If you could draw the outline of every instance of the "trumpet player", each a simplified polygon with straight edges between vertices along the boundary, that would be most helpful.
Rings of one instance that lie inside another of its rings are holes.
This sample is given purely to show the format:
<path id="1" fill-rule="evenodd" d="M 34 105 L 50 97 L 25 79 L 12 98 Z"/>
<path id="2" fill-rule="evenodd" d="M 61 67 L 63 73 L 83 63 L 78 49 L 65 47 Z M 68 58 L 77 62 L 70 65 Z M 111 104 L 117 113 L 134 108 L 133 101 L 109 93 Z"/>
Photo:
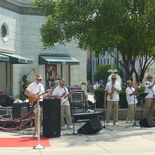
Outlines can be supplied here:
<path id="1" fill-rule="evenodd" d="M 106 84 L 106 88 L 105 89 L 107 96 L 107 105 L 106 120 L 106 125 L 109 125 L 109 122 L 111 114 L 112 109 L 113 107 L 113 125 L 118 125 L 117 120 L 118 122 L 118 114 L 119 98 L 119 94 L 121 90 L 121 86 L 120 85 L 116 80 L 116 74 L 112 74 L 111 76 L 111 80 L 110 82 Z"/>
<path id="2" fill-rule="evenodd" d="M 145 93 L 149 93 L 148 94 L 145 98 L 145 102 L 146 104 L 144 112 L 144 118 L 147 117 L 152 117 L 154 112 L 155 100 L 155 82 L 151 79 L 153 79 L 153 76 L 151 75 L 149 75 L 145 78 L 147 78 L 147 81 L 145 83 Z"/>
<path id="3" fill-rule="evenodd" d="M 136 96 L 138 93 L 138 85 L 135 89 L 133 86 L 133 82 L 130 80 L 128 80 L 127 83 L 127 87 L 125 91 L 126 93 L 126 97 L 128 105 L 128 111 L 126 121 L 126 123 L 130 123 L 134 122 L 135 118 L 135 113 L 136 105 L 138 102 Z"/>

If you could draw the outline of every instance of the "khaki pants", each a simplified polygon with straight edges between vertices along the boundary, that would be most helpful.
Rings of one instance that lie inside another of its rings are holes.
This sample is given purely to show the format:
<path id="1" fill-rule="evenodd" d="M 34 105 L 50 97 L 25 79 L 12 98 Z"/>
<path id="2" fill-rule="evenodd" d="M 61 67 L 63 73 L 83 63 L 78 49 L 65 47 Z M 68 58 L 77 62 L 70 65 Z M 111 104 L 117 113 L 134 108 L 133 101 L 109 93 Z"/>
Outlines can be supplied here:
<path id="1" fill-rule="evenodd" d="M 41 118 L 40 119 L 40 128 L 41 130 L 41 125 L 43 118 L 43 111 L 41 107 L 40 108 L 40 116 L 38 117 L 38 107 L 36 107 L 37 109 L 36 108 L 35 119 L 35 130 L 37 134 L 38 132 L 38 126 L 39 128 L 38 124 L 39 126 L 38 122 L 38 118 Z"/>
<path id="2" fill-rule="evenodd" d="M 144 119 L 146 117 L 152 117 L 154 112 L 155 100 L 155 98 L 145 98 L 146 106 L 145 105 L 144 116 L 143 115 Z"/>
<path id="3" fill-rule="evenodd" d="M 106 119 L 107 124 L 108 123 L 110 119 L 111 115 L 111 112 L 113 108 L 113 124 L 115 124 L 118 120 L 118 101 L 107 101 L 107 106 Z"/>
<path id="4" fill-rule="evenodd" d="M 136 109 L 136 105 L 132 104 L 129 104 L 128 107 L 128 111 L 126 121 L 131 120 L 135 120 L 135 114 L 134 111 L 135 113 L 134 109 L 134 105 L 135 107 L 135 111 Z"/>
<path id="5" fill-rule="evenodd" d="M 61 108 L 61 125 L 62 127 L 65 126 L 65 122 L 66 119 L 67 126 L 73 125 L 72 124 L 72 122 L 70 110 L 70 106 L 68 105 L 62 105 Z M 63 119 L 65 118 L 65 120 Z"/>

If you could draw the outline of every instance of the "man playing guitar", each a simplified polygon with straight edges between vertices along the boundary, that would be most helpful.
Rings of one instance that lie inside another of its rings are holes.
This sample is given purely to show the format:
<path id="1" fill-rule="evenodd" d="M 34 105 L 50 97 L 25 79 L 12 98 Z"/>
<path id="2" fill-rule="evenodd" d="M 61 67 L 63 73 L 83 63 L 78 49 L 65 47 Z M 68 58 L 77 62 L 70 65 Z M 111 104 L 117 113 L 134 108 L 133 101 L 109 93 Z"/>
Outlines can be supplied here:
<path id="1" fill-rule="evenodd" d="M 31 105 L 36 104 L 39 99 L 39 103 L 43 102 L 43 98 L 47 97 L 52 91 L 53 90 L 47 90 L 49 91 L 44 93 L 44 87 L 41 83 L 42 77 L 39 73 L 37 76 L 36 74 L 35 81 L 29 85 L 26 89 L 24 93 L 27 97 L 28 96 L 29 99 L 32 99 L 29 101 L 33 103 L 30 103 Z M 38 113 L 37 106 L 34 111 L 35 115 L 35 129 L 36 133 L 35 131 L 34 137 L 37 137 L 39 133 L 38 134 L 37 128 L 38 130 Z M 42 110 L 40 111 L 41 115 L 41 121 L 42 119 Z"/>
<path id="2" fill-rule="evenodd" d="M 56 99 L 61 99 L 61 129 L 66 129 L 65 122 L 66 119 L 67 126 L 70 130 L 71 129 L 73 128 L 72 123 L 70 110 L 70 106 L 68 98 L 72 96 L 75 92 L 75 90 L 73 90 L 70 94 L 68 91 L 67 87 L 63 86 L 65 85 L 65 81 L 66 80 L 63 79 L 59 80 L 59 86 L 56 87 L 53 91 L 52 97 Z M 65 121 L 64 119 L 65 116 Z"/>

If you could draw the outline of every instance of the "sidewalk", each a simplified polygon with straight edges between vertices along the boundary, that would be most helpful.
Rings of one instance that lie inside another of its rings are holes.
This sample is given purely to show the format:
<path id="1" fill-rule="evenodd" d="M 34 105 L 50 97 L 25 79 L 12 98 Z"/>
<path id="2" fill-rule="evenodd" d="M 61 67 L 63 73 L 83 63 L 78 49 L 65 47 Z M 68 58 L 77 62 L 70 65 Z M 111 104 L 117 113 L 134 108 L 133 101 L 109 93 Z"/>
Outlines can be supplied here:
<path id="1" fill-rule="evenodd" d="M 112 126 L 114 125 L 107 126 L 98 132 L 98 133 L 90 135 L 72 135 L 73 132 L 72 130 L 62 130 L 61 135 L 60 137 L 55 138 L 51 138 L 49 139 L 51 147 L 45 147 L 45 149 L 37 150 L 39 149 L 33 149 L 33 145 L 32 147 L 19 147 L 5 148 L 0 147 L 0 151 L 1 155 L 57 155 L 105 155 L 109 154 L 114 155 L 154 155 L 155 153 L 155 127 L 149 128 L 132 127 L 132 124 L 127 124 L 123 121 L 119 121 L 120 125 L 118 126 Z M 20 131 L 8 132 L 6 132 L 0 131 L 0 137 L 21 137 L 28 136 L 32 137 L 31 133 L 30 135 L 25 134 L 23 130 Z M 75 129 L 78 130 L 84 123 L 83 124 L 75 123 Z M 102 121 L 102 125 L 104 126 L 104 122 Z M 36 145 L 37 143 L 37 138 L 36 140 Z M 138 126 L 138 122 L 137 120 L 137 124 Z M 110 130 L 108 129 L 112 129 L 112 131 Z"/>

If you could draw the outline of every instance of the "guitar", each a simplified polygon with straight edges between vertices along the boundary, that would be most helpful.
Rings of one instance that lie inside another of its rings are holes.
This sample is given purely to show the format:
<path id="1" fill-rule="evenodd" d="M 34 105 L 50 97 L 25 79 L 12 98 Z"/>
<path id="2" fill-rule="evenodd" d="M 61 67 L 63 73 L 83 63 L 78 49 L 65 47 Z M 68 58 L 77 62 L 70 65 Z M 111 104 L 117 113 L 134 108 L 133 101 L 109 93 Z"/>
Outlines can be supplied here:
<path id="1" fill-rule="evenodd" d="M 28 98 L 30 105 L 33 105 L 34 102 L 36 102 L 41 99 L 40 96 L 45 94 L 50 90 L 46 90 L 46 92 L 39 94 L 41 92 L 39 92 L 36 94 L 34 94 L 38 96 L 38 99 L 36 99 L 32 97 L 29 96 Z"/>
<path id="2" fill-rule="evenodd" d="M 66 92 L 61 95 L 61 99 L 62 103 L 63 104 L 68 101 L 68 97 L 72 96 L 75 92 L 77 90 L 73 90 L 73 91 L 66 95 Z"/>

